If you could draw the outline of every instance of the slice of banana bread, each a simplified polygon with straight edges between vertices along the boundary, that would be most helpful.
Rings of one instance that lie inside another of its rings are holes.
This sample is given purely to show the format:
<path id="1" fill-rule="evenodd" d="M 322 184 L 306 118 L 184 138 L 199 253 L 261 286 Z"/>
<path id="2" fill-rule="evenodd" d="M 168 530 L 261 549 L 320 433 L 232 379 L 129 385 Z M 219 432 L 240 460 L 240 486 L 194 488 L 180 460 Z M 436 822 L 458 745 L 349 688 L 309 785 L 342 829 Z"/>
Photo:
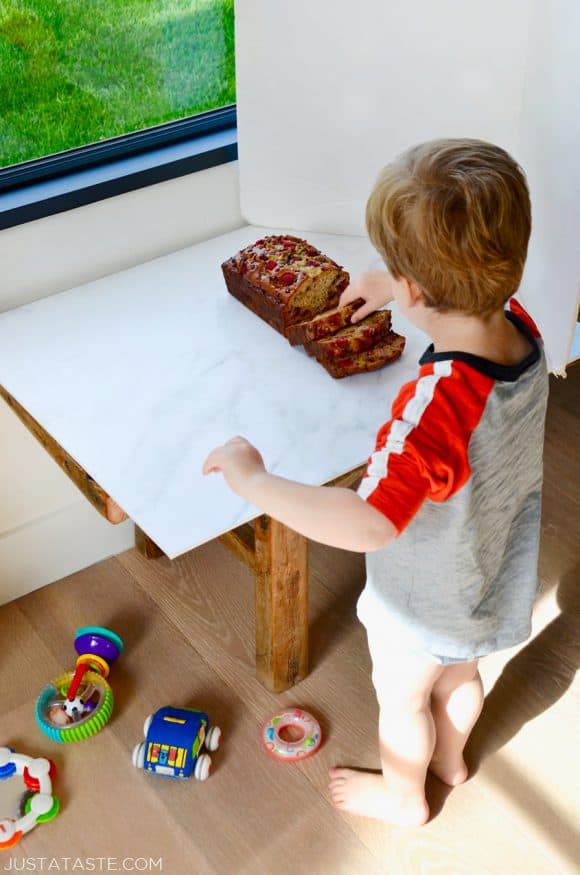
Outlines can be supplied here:
<path id="1" fill-rule="evenodd" d="M 221 265 L 229 292 L 286 337 L 292 325 L 311 319 L 316 315 L 336 306 L 341 293 L 349 283 L 349 274 L 336 263 L 303 239 L 289 235 L 271 235 L 260 239 L 242 250 Z"/>
<path id="2" fill-rule="evenodd" d="M 329 359 L 338 359 L 350 354 L 356 354 L 372 347 L 389 332 L 391 325 L 391 315 L 390 310 L 383 309 L 375 312 L 356 324 L 351 324 L 328 337 L 307 343 L 303 346 L 309 354 L 315 356 L 322 353 Z"/>
<path id="3" fill-rule="evenodd" d="M 289 330 L 287 336 L 291 345 L 305 344 L 332 335 L 351 324 L 351 316 L 365 303 L 361 298 L 341 308 L 328 309 L 311 319 L 292 326 Z"/>
<path id="4" fill-rule="evenodd" d="M 377 370 L 400 357 L 404 349 L 405 343 L 405 337 L 391 331 L 373 347 L 356 355 L 349 355 L 336 359 L 321 355 L 317 356 L 317 360 L 334 378 L 342 378 L 350 375 Z"/>

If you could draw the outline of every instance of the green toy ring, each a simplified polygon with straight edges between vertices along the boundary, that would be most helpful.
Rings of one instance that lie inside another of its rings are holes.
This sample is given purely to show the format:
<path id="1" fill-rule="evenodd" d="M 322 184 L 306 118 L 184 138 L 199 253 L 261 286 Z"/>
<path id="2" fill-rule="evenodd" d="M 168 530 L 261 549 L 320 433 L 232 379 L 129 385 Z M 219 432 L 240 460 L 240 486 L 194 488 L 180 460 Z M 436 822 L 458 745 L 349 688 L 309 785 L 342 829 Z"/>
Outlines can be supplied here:
<path id="1" fill-rule="evenodd" d="M 61 743 L 66 743 L 80 741 L 91 737 L 100 731 L 110 719 L 113 710 L 114 700 L 111 688 L 105 679 L 98 673 L 89 671 L 85 675 L 86 682 L 94 686 L 98 695 L 98 701 L 93 711 L 85 717 L 69 726 L 55 726 L 49 717 L 51 709 L 57 707 L 62 700 L 61 690 L 68 687 L 75 673 L 69 672 L 61 675 L 45 687 L 38 697 L 36 705 L 36 717 L 38 725 L 52 740 Z"/>

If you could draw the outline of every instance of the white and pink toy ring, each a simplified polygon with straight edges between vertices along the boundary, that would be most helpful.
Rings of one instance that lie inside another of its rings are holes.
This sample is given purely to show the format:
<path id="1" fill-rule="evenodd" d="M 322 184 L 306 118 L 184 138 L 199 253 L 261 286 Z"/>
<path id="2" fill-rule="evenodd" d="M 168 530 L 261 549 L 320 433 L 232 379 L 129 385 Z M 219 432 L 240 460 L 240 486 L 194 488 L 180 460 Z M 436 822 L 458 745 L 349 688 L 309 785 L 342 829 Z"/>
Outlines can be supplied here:
<path id="1" fill-rule="evenodd" d="M 270 755 L 282 761 L 291 762 L 302 760 L 314 754 L 321 745 L 321 730 L 318 721 L 309 713 L 301 709 L 288 709 L 280 713 L 272 716 L 262 729 L 261 737 L 263 746 Z"/>

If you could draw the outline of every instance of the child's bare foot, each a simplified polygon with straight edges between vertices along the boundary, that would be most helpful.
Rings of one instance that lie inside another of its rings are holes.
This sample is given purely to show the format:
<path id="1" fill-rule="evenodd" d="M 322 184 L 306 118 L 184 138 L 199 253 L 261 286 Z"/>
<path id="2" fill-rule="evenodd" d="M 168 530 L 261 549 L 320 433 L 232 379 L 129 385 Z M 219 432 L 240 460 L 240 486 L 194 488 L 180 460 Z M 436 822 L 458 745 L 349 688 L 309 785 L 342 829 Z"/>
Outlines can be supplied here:
<path id="1" fill-rule="evenodd" d="M 343 768 L 334 768 L 329 771 L 330 782 L 329 787 L 332 801 L 338 809 L 363 816 L 380 819 L 394 825 L 403 826 L 417 826 L 425 823 L 430 815 L 426 799 L 418 797 L 405 798 L 389 794 L 382 775 Z"/>
<path id="2" fill-rule="evenodd" d="M 430 763 L 429 770 L 434 774 L 442 781 L 446 784 L 453 787 L 465 782 L 468 776 L 468 769 L 463 759 L 458 763 L 451 763 L 433 758 Z"/>

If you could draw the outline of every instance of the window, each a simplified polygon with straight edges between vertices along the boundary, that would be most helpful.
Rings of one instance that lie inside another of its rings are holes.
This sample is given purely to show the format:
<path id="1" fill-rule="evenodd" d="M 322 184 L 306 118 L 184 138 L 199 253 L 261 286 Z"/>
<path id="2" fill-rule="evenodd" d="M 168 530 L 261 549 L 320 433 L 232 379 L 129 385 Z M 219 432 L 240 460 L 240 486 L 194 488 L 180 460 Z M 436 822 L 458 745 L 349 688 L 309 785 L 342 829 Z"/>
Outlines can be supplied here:
<path id="1" fill-rule="evenodd" d="M 159 146 L 179 142 L 212 130 L 221 130 L 235 123 L 234 17 L 233 0 L 0 0 L 0 191 L 54 176 Z"/>

